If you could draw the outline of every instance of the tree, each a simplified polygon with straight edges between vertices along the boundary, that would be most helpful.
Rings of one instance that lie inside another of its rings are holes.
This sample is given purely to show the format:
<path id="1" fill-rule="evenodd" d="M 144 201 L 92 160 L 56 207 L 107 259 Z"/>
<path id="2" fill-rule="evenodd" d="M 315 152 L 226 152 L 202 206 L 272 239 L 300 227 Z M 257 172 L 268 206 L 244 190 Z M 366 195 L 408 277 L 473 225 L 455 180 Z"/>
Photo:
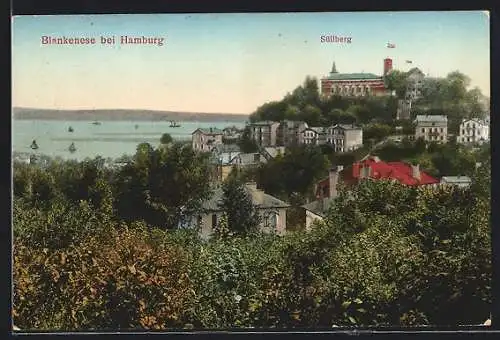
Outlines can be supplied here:
<path id="1" fill-rule="evenodd" d="M 405 97 L 406 93 L 407 83 L 408 74 L 404 72 L 397 70 L 393 70 L 383 77 L 387 88 L 391 91 L 395 91 L 397 97 L 401 99 Z"/>
<path id="2" fill-rule="evenodd" d="M 229 177 L 223 185 L 223 197 L 219 207 L 223 210 L 227 220 L 223 222 L 227 224 L 228 229 L 237 234 L 246 234 L 256 230 L 260 222 L 260 217 L 256 208 L 253 203 L 251 194 L 247 190 L 244 184 L 233 177 Z"/>
<path id="3" fill-rule="evenodd" d="M 285 200 L 289 201 L 293 194 L 299 194 L 303 200 L 313 195 L 313 188 L 315 181 L 324 176 L 330 166 L 328 156 L 323 154 L 321 148 L 316 146 L 306 146 L 303 145 L 290 148 L 282 157 L 277 157 L 269 161 L 258 169 L 258 183 L 269 193 Z"/>
<path id="4" fill-rule="evenodd" d="M 192 216 L 200 208 L 203 200 L 209 197 L 210 192 L 208 154 L 194 152 L 190 147 L 180 144 L 175 144 L 170 148 L 162 148 L 154 149 L 148 145 L 144 144 L 139 146 L 135 156 L 135 162 L 125 166 L 120 170 L 115 183 L 115 189 L 117 200 L 117 209 L 121 218 L 128 221 L 143 220 L 151 225 L 169 229 L 176 228 L 184 216 Z"/>
<path id="5" fill-rule="evenodd" d="M 161 136 L 160 143 L 164 145 L 171 144 L 173 141 L 173 139 L 170 134 L 166 133 L 165 133 Z"/>
<path id="6" fill-rule="evenodd" d="M 390 135 L 393 131 L 392 127 L 388 125 L 384 124 L 376 123 L 375 124 L 371 124 L 364 127 L 363 130 L 363 139 L 365 140 L 374 139 L 376 143 L 377 142 L 382 140 Z"/>

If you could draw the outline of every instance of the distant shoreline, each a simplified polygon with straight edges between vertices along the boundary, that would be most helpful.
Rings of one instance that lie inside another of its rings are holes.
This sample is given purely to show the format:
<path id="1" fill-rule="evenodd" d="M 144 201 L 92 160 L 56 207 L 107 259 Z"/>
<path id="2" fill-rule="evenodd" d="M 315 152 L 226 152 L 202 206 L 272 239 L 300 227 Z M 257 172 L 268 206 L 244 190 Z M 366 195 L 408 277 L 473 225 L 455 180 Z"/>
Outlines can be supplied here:
<path id="1" fill-rule="evenodd" d="M 121 109 L 109 110 L 105 109 L 95 110 L 59 110 L 28 108 L 13 108 L 13 119 L 18 120 L 56 120 L 79 121 L 199 121 L 212 122 L 217 121 L 226 122 L 241 122 L 249 119 L 249 115 L 243 114 L 217 113 L 176 112 L 172 111 L 137 110 Z"/>

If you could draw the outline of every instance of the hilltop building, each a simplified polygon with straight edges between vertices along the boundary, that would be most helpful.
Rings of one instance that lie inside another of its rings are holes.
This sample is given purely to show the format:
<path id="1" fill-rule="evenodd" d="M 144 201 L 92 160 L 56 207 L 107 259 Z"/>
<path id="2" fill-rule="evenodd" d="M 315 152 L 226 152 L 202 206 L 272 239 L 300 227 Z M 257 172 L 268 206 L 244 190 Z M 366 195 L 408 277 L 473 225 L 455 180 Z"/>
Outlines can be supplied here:
<path id="1" fill-rule="evenodd" d="M 326 139 L 327 129 L 323 127 L 308 127 L 301 131 L 301 141 L 303 144 L 310 145 L 322 145 L 326 143 Z"/>
<path id="2" fill-rule="evenodd" d="M 328 144 L 333 145 L 335 152 L 347 152 L 355 150 L 363 146 L 363 132 L 362 128 L 352 124 L 338 124 L 333 126 L 332 126 L 327 129 L 326 142 Z"/>
<path id="3" fill-rule="evenodd" d="M 464 144 L 481 144 L 489 140 L 489 121 L 473 118 L 471 119 L 464 119 L 461 123 L 459 129 L 459 134 L 457 137 L 457 142 Z"/>
<path id="4" fill-rule="evenodd" d="M 334 62 L 333 63 L 332 69 L 329 75 L 321 79 L 321 91 L 322 95 L 328 97 L 333 95 L 346 96 L 374 96 L 387 95 L 388 93 L 382 76 L 379 76 L 372 73 L 339 73 Z M 383 72 L 384 76 L 392 70 L 392 60 L 389 58 L 385 58 Z"/>
<path id="5" fill-rule="evenodd" d="M 419 68 L 413 68 L 408 71 L 407 84 L 405 95 L 403 99 L 398 99 L 398 105 L 396 119 L 401 120 L 407 120 L 411 118 L 411 110 L 413 101 L 421 98 L 425 75 Z"/>
<path id="6" fill-rule="evenodd" d="M 422 95 L 422 90 L 424 82 L 425 74 L 419 69 L 415 67 L 411 69 L 406 73 L 408 74 L 407 81 L 406 95 L 406 99 L 410 100 L 414 100 L 419 99 Z"/>
<path id="7" fill-rule="evenodd" d="M 446 143 L 448 138 L 447 121 L 447 116 L 441 115 L 417 115 L 415 121 L 416 126 L 415 131 L 415 139 L 423 138 L 425 141 L 442 143 Z"/>

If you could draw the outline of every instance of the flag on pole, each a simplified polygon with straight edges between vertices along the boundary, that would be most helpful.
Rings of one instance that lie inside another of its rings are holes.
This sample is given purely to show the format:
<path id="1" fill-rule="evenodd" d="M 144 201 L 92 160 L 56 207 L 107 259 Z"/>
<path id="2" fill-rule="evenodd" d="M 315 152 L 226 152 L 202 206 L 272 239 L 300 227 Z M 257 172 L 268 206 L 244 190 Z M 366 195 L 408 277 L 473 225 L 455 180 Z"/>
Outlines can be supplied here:
<path id="1" fill-rule="evenodd" d="M 407 65 L 408 64 L 412 64 L 412 61 L 410 60 L 406 60 Z"/>
<path id="2" fill-rule="evenodd" d="M 387 48 L 395 48 L 396 46 L 397 45 L 388 42 L 387 44 Z"/>

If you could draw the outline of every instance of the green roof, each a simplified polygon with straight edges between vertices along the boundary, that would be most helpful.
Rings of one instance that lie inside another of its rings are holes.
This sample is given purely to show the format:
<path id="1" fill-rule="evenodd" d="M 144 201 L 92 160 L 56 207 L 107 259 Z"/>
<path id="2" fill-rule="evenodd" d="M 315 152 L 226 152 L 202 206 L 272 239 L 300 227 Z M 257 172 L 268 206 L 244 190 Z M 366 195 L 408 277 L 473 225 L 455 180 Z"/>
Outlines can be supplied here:
<path id="1" fill-rule="evenodd" d="M 195 132 L 199 131 L 206 135 L 218 135 L 223 134 L 223 131 L 217 128 L 198 128 L 191 134 L 197 133 Z"/>
<path id="2" fill-rule="evenodd" d="M 334 80 L 366 80 L 377 79 L 381 79 L 381 77 L 371 73 L 330 73 L 330 75 L 325 79 Z"/>

